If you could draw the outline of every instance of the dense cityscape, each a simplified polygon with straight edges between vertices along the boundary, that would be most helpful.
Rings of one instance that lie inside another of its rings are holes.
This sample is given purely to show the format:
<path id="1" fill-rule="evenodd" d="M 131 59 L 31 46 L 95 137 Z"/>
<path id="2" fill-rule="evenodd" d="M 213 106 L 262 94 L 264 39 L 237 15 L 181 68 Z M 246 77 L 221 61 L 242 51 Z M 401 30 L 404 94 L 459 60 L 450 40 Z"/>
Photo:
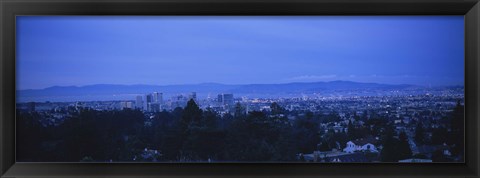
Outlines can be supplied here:
<path id="1" fill-rule="evenodd" d="M 182 163 L 198 162 L 207 163 L 232 162 L 279 163 L 284 162 L 307 163 L 356 162 L 366 163 L 403 162 L 464 162 L 464 150 L 465 16 L 343 16 L 103 16 L 20 16 L 16 18 L 16 81 L 16 161 L 21 162 L 154 162 Z"/>
<path id="2" fill-rule="evenodd" d="M 200 98 L 195 91 L 189 93 L 175 94 L 167 98 L 161 91 L 139 95 L 129 100 L 105 101 L 45 102 L 17 102 L 17 161 L 26 162 L 46 161 L 51 162 L 183 162 L 316 162 L 320 163 L 337 162 L 464 162 L 464 88 L 455 87 L 432 91 L 426 90 L 412 94 L 370 96 L 360 95 L 337 96 L 305 95 L 297 97 L 251 98 L 233 93 L 219 93 L 214 96 Z"/>

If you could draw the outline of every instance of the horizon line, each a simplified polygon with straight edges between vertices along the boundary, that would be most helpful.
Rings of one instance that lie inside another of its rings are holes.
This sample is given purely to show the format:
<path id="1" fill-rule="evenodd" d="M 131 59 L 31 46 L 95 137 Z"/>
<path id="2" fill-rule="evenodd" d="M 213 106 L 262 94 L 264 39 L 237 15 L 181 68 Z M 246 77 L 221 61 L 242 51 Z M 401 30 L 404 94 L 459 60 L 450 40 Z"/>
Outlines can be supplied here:
<path id="1" fill-rule="evenodd" d="M 405 83 L 395 84 L 390 83 L 370 82 L 366 82 L 347 80 L 331 80 L 329 81 L 323 81 L 301 82 L 296 82 L 274 83 L 258 83 L 236 84 L 231 84 L 216 82 L 207 82 L 195 83 L 173 84 L 160 85 L 152 84 L 124 84 L 102 83 L 93 84 L 81 85 L 55 85 L 47 87 L 34 89 L 33 88 L 27 89 L 16 89 L 16 91 L 35 90 L 42 90 L 51 88 L 56 87 L 75 87 L 79 88 L 84 87 L 100 85 L 112 85 L 133 86 L 137 86 L 141 85 L 150 86 L 164 87 L 169 86 L 193 85 L 211 84 L 226 85 L 273 85 L 290 84 L 294 84 L 298 83 L 302 84 L 309 83 L 321 83 L 342 82 L 351 82 L 355 83 L 372 84 L 393 85 L 409 85 L 413 86 L 430 87 L 438 87 L 459 86 L 464 86 L 464 84 L 439 85 L 429 85 L 409 84 Z"/>

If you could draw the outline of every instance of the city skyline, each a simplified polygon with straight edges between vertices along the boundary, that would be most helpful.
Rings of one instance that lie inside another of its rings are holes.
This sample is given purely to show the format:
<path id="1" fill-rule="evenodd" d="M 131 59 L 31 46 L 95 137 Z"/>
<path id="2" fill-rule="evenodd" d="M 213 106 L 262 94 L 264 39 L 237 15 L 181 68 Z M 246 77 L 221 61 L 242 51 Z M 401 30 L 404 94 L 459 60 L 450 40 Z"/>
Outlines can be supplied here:
<path id="1" fill-rule="evenodd" d="M 144 84 L 163 85 L 213 83 L 231 84 L 278 83 L 328 81 L 342 80 L 373 83 L 427 85 L 464 85 L 463 16 L 365 16 L 359 17 L 345 16 L 293 17 L 133 17 L 94 16 L 84 17 L 46 16 L 42 17 L 22 16 L 17 18 L 17 89 L 39 89 L 54 86 L 81 86 L 97 84 L 118 84 L 127 85 Z"/>
<path id="2" fill-rule="evenodd" d="M 155 85 L 112 85 L 106 84 L 82 86 L 58 86 L 35 90 L 17 90 L 17 102 L 39 102 L 50 101 L 55 102 L 78 101 L 90 101 L 129 100 L 138 95 L 155 92 L 163 93 L 166 98 L 175 97 L 194 92 L 198 98 L 209 98 L 214 94 L 219 94 L 226 93 L 235 94 L 240 97 L 255 98 L 291 98 L 311 96 L 316 97 L 330 97 L 334 96 L 338 97 L 361 96 L 388 96 L 393 95 L 400 96 L 405 96 L 422 94 L 433 95 L 441 95 L 450 90 L 457 90 L 463 92 L 463 86 L 446 86 L 436 87 L 409 85 L 400 85 L 369 83 L 363 83 L 347 81 L 333 81 L 331 82 L 289 83 L 281 84 L 261 84 L 239 85 L 227 85 L 210 83 L 185 85 L 169 85 L 165 86 Z"/>

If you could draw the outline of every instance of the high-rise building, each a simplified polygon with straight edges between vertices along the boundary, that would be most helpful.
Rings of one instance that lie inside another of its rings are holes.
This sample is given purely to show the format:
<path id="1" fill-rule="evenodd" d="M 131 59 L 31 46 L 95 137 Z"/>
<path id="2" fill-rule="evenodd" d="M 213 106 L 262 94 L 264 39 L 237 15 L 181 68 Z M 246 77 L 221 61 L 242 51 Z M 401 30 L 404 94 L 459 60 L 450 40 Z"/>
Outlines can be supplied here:
<path id="1" fill-rule="evenodd" d="M 232 106 L 234 103 L 234 101 L 233 94 L 223 94 L 223 105 L 228 105 Z"/>
<path id="2" fill-rule="evenodd" d="M 158 99 L 158 103 L 161 105 L 165 104 L 164 103 L 163 98 L 163 93 L 159 93 Z"/>
<path id="3" fill-rule="evenodd" d="M 154 92 L 152 95 L 153 99 L 152 103 L 153 102 L 154 103 L 163 104 L 163 93 Z"/>
<path id="4" fill-rule="evenodd" d="M 150 103 L 150 112 L 160 112 L 161 111 L 161 107 L 159 103 Z"/>
<path id="5" fill-rule="evenodd" d="M 145 99 L 146 100 L 144 106 L 144 110 L 149 111 L 147 112 L 151 112 L 151 104 L 153 101 L 153 95 L 151 94 L 146 94 Z"/>
<path id="6" fill-rule="evenodd" d="M 140 96 L 136 96 L 136 108 L 141 109 L 143 109 L 143 101 L 142 96 L 138 95 Z"/>
<path id="7" fill-rule="evenodd" d="M 133 107 L 133 102 L 127 101 L 123 101 L 121 102 L 120 103 L 120 110 L 127 109 L 125 108 L 132 109 Z"/>
<path id="8" fill-rule="evenodd" d="M 224 105 L 228 105 L 233 106 L 234 102 L 233 94 L 219 94 L 218 97 L 218 101 L 220 104 L 226 106 Z"/>
<path id="9" fill-rule="evenodd" d="M 217 101 L 218 102 L 222 104 L 223 104 L 223 94 L 218 94 Z"/>
<path id="10" fill-rule="evenodd" d="M 149 103 L 153 102 L 153 95 L 151 94 L 146 94 L 146 102 Z"/>
<path id="11" fill-rule="evenodd" d="M 188 97 L 187 97 L 183 95 L 175 95 L 177 96 L 173 96 L 171 99 L 170 107 L 172 108 L 179 107 L 184 107 L 186 106 L 188 101 Z"/>

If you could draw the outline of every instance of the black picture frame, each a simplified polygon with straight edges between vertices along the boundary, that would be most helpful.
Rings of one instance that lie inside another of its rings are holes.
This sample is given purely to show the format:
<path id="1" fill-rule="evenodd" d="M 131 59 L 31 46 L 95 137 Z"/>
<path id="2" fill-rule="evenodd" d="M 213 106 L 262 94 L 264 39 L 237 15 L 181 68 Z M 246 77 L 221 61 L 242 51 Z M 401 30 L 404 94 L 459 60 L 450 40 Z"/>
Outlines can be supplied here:
<path id="1" fill-rule="evenodd" d="M 349 177 L 356 176 L 369 177 L 373 176 L 390 177 L 424 177 L 428 176 L 443 177 L 479 177 L 479 163 L 480 157 L 479 150 L 479 104 L 480 98 L 478 94 L 480 47 L 480 5 L 477 0 L 296 0 L 177 0 L 105 0 L 99 1 L 81 0 L 0 0 L 1 17 L 0 76 L 0 173 L 2 177 L 111 177 L 119 176 L 124 177 L 208 177 L 213 176 L 228 177 L 232 176 L 267 177 L 278 177 L 282 176 L 295 177 Z M 304 163 L 298 164 L 276 163 L 258 163 L 254 164 L 240 163 L 172 163 L 168 164 L 160 163 L 15 163 L 15 18 L 19 15 L 465 15 L 465 80 L 466 152 L 465 163 L 437 163 L 393 164 L 389 163 L 367 164 L 344 163 L 340 164 L 318 164 Z"/>

